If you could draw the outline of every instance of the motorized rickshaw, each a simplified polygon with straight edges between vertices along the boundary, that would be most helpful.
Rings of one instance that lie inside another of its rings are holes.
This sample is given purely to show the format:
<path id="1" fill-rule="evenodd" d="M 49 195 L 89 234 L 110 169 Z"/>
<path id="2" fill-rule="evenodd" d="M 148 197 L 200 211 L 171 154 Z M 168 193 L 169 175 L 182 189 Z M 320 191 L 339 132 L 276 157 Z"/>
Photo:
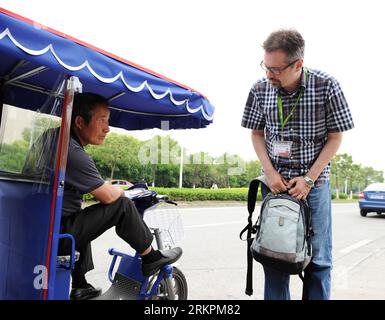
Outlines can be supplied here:
<path id="1" fill-rule="evenodd" d="M 169 129 L 203 128 L 212 123 L 214 109 L 205 96 L 186 86 L 62 33 L 0 8 L 0 115 L 1 119 L 0 136 L 0 299 L 68 299 L 71 268 L 76 260 L 75 243 L 69 260 L 58 259 L 58 243 L 60 238 L 72 236 L 59 234 L 72 105 L 74 95 L 78 92 L 95 92 L 108 98 L 110 106 L 110 125 L 128 130 L 139 130 L 155 128 L 162 128 L 162 122 L 166 121 Z M 54 159 L 54 165 L 43 171 L 34 170 L 25 171 L 23 162 L 41 130 L 56 126 L 60 127 L 58 140 L 47 148 L 44 157 Z"/>

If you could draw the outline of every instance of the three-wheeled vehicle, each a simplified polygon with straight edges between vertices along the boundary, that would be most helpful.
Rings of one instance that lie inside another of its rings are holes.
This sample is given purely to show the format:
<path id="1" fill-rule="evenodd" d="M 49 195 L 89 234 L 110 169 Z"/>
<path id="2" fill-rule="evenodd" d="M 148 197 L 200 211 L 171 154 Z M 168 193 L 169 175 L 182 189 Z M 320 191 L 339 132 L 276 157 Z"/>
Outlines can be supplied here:
<path id="1" fill-rule="evenodd" d="M 73 96 L 78 92 L 95 92 L 108 98 L 111 112 L 110 125 L 128 130 L 139 130 L 155 128 L 162 128 L 162 122 L 166 121 L 168 129 L 204 128 L 212 122 L 214 109 L 206 97 L 193 89 L 97 48 L 1 8 L 0 9 L 0 228 L 0 299 L 69 299 L 70 273 L 76 260 L 75 244 L 71 234 L 60 235 L 60 223 Z M 153 297 L 155 293 L 147 288 L 150 282 L 137 271 L 125 274 L 131 282 L 125 282 L 133 291 L 127 295 L 116 296 L 114 291 L 106 298 L 131 299 L 145 299 Z M 25 164 L 31 148 L 43 131 L 54 127 L 60 127 L 58 140 L 48 141 L 43 155 L 36 155 L 27 171 Z M 118 255 L 123 259 L 117 271 L 124 273 L 127 268 L 135 271 L 139 258 L 111 250 L 114 265 Z M 176 273 L 169 266 L 160 272 L 152 284 L 153 290 L 165 287 Z M 73 249 L 70 257 L 58 257 L 58 241 L 64 237 L 72 239 Z M 141 194 L 134 192 L 139 204 L 144 198 L 148 208 L 161 199 L 142 186 Z M 110 279 L 115 283 L 121 283 L 121 279 Z M 175 298 L 174 294 L 168 294 L 169 299 Z M 186 298 L 182 293 L 178 298 Z M 46 159 L 54 159 L 45 163 Z"/>

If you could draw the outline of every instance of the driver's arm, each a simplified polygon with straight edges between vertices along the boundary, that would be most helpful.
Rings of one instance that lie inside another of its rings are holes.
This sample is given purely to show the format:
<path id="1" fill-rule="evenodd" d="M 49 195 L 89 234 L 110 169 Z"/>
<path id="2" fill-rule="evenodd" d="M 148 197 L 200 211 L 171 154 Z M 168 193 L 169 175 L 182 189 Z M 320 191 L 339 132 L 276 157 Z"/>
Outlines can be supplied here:
<path id="1" fill-rule="evenodd" d="M 115 187 L 108 183 L 104 183 L 104 184 L 91 192 L 90 192 L 94 197 L 96 199 L 102 203 L 105 204 L 111 204 L 124 194 L 124 190 L 121 188 Z"/>

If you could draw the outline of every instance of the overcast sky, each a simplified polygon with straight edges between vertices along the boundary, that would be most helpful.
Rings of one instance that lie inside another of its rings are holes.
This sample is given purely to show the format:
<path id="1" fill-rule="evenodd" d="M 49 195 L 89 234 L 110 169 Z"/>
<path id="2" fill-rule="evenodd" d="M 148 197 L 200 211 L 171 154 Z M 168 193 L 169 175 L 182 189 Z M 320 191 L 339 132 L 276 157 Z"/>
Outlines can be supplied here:
<path id="1" fill-rule="evenodd" d="M 347 152 L 353 156 L 353 162 L 385 171 L 385 162 L 382 158 L 385 154 L 385 101 L 383 91 L 383 82 L 385 75 L 384 42 L 385 21 L 380 0 L 351 1 L 302 1 L 298 0 L 252 1 L 247 0 L 227 1 L 193 0 L 133 1 L 129 0 L 87 1 L 0 0 L 0 6 L 101 48 L 189 86 L 205 94 L 216 108 L 214 123 L 207 129 L 169 132 L 191 152 L 206 151 L 215 156 L 227 152 L 238 154 L 247 160 L 256 158 L 250 141 L 250 131 L 240 126 L 244 105 L 251 85 L 264 74 L 258 65 L 263 57 L 262 43 L 271 31 L 281 28 L 295 28 L 302 33 L 306 41 L 305 62 L 306 67 L 320 69 L 334 76 L 340 83 L 350 106 L 356 128 L 344 134 L 344 141 L 338 153 Z M 153 130 L 133 134 L 140 138 L 148 138 L 160 131 Z"/>

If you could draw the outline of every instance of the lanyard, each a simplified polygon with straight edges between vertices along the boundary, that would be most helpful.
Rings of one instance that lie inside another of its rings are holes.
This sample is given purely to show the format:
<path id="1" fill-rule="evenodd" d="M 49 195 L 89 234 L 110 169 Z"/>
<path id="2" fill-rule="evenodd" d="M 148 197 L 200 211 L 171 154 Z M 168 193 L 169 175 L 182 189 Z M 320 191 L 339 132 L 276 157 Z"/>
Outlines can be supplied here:
<path id="1" fill-rule="evenodd" d="M 285 126 L 292 116 L 304 92 L 304 88 L 302 86 L 301 89 L 300 93 L 297 98 L 291 110 L 285 119 L 284 120 L 283 112 L 283 108 L 281 95 L 278 92 L 278 108 L 281 126 L 282 131 L 283 130 Z M 306 81 L 307 83 L 308 73 L 306 67 L 305 70 Z"/>

